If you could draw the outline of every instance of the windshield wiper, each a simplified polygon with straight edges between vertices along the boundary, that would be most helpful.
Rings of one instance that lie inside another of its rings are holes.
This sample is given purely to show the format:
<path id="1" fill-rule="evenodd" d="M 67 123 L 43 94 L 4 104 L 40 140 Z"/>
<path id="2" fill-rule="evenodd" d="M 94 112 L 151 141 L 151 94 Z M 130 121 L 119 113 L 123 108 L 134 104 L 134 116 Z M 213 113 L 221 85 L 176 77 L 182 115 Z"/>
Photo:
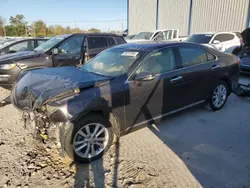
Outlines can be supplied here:
<path id="1" fill-rule="evenodd" d="M 98 73 L 87 70 L 83 68 L 82 69 L 83 71 L 88 72 L 92 74 L 99 75 L 99 76 L 112 77 L 110 76 L 109 76 Z"/>

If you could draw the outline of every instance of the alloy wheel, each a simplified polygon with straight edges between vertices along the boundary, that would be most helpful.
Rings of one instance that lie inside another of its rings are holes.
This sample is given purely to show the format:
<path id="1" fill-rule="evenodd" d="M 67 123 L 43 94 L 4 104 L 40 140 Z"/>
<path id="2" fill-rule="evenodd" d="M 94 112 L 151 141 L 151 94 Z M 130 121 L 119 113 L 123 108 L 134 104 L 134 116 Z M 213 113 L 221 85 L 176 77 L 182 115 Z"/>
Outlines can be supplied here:
<path id="1" fill-rule="evenodd" d="M 215 89 L 213 93 L 212 100 L 213 105 L 218 108 L 219 108 L 224 105 L 225 102 L 227 97 L 227 89 L 225 85 L 221 84 L 219 85 L 218 85 Z"/>
<path id="2" fill-rule="evenodd" d="M 99 123 L 89 123 L 91 124 L 87 124 L 80 129 L 75 135 L 74 139 L 73 140 L 73 148 L 76 154 L 81 157 L 84 158 L 92 158 L 98 155 L 102 152 L 103 152 L 107 145 L 109 138 L 109 133 L 107 128 L 103 125 Z"/>

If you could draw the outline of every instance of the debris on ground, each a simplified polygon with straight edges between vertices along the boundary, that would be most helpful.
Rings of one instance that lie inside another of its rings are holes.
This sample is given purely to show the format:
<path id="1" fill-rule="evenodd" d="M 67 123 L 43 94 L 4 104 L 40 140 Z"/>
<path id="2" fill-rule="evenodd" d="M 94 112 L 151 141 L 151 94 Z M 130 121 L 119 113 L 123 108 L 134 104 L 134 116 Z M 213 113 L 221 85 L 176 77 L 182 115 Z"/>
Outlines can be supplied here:
<path id="1" fill-rule="evenodd" d="M 234 91 L 237 96 L 246 97 L 250 97 L 250 84 L 247 85 L 239 84 L 236 90 Z"/>
<path id="2" fill-rule="evenodd" d="M 22 114 L 10 104 L 0 108 L 0 188 L 6 187 L 35 188 L 45 187 L 52 188 L 58 187 L 63 188 L 67 188 L 72 187 L 76 188 L 89 187 L 113 187 L 130 188 L 134 187 L 138 188 L 155 187 L 193 187 L 191 188 L 201 187 L 197 180 L 193 176 L 182 161 L 164 144 L 149 130 L 141 130 L 121 138 L 121 142 L 114 144 L 106 155 L 101 159 L 85 165 L 75 164 L 67 157 L 61 157 L 60 153 L 57 148 L 34 139 L 32 126 L 23 127 Z M 155 150 L 153 154 L 146 150 Z M 139 134 L 143 139 L 137 139 Z M 144 150 L 139 148 L 145 148 Z"/>

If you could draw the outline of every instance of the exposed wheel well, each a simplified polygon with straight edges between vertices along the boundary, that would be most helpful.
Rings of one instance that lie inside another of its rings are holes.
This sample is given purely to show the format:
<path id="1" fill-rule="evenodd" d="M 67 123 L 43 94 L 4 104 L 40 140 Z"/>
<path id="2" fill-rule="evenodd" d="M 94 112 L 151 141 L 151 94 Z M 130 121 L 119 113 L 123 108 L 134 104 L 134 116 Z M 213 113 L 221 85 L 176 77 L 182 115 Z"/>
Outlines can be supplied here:
<path id="1" fill-rule="evenodd" d="M 232 89 L 231 80 L 227 77 L 223 77 L 219 80 L 221 80 L 227 83 L 228 88 L 229 92 L 228 95 L 231 93 Z"/>

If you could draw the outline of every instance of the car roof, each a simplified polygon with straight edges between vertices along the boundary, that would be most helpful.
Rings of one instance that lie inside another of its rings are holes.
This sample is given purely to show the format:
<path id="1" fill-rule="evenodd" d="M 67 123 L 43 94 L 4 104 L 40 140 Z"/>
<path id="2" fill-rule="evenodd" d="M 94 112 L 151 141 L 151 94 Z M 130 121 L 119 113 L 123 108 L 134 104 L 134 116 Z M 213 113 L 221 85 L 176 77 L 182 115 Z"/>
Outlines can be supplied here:
<path id="1" fill-rule="evenodd" d="M 181 42 L 172 41 L 166 42 L 165 42 L 147 41 L 145 42 L 127 43 L 113 47 L 111 48 L 114 49 L 125 49 L 137 51 L 143 51 L 148 52 L 152 51 L 165 47 L 169 47 L 177 45 L 187 46 L 185 45 L 201 46 L 201 45 L 193 43 Z"/>
<path id="2" fill-rule="evenodd" d="M 92 36 L 111 36 L 122 37 L 116 34 L 108 33 L 77 33 L 75 34 L 70 34 L 73 35 L 77 35 Z"/>
<path id="3" fill-rule="evenodd" d="M 194 35 L 209 35 L 222 34 L 235 34 L 235 32 L 226 32 L 220 31 L 218 32 L 206 32 L 194 33 Z"/>

